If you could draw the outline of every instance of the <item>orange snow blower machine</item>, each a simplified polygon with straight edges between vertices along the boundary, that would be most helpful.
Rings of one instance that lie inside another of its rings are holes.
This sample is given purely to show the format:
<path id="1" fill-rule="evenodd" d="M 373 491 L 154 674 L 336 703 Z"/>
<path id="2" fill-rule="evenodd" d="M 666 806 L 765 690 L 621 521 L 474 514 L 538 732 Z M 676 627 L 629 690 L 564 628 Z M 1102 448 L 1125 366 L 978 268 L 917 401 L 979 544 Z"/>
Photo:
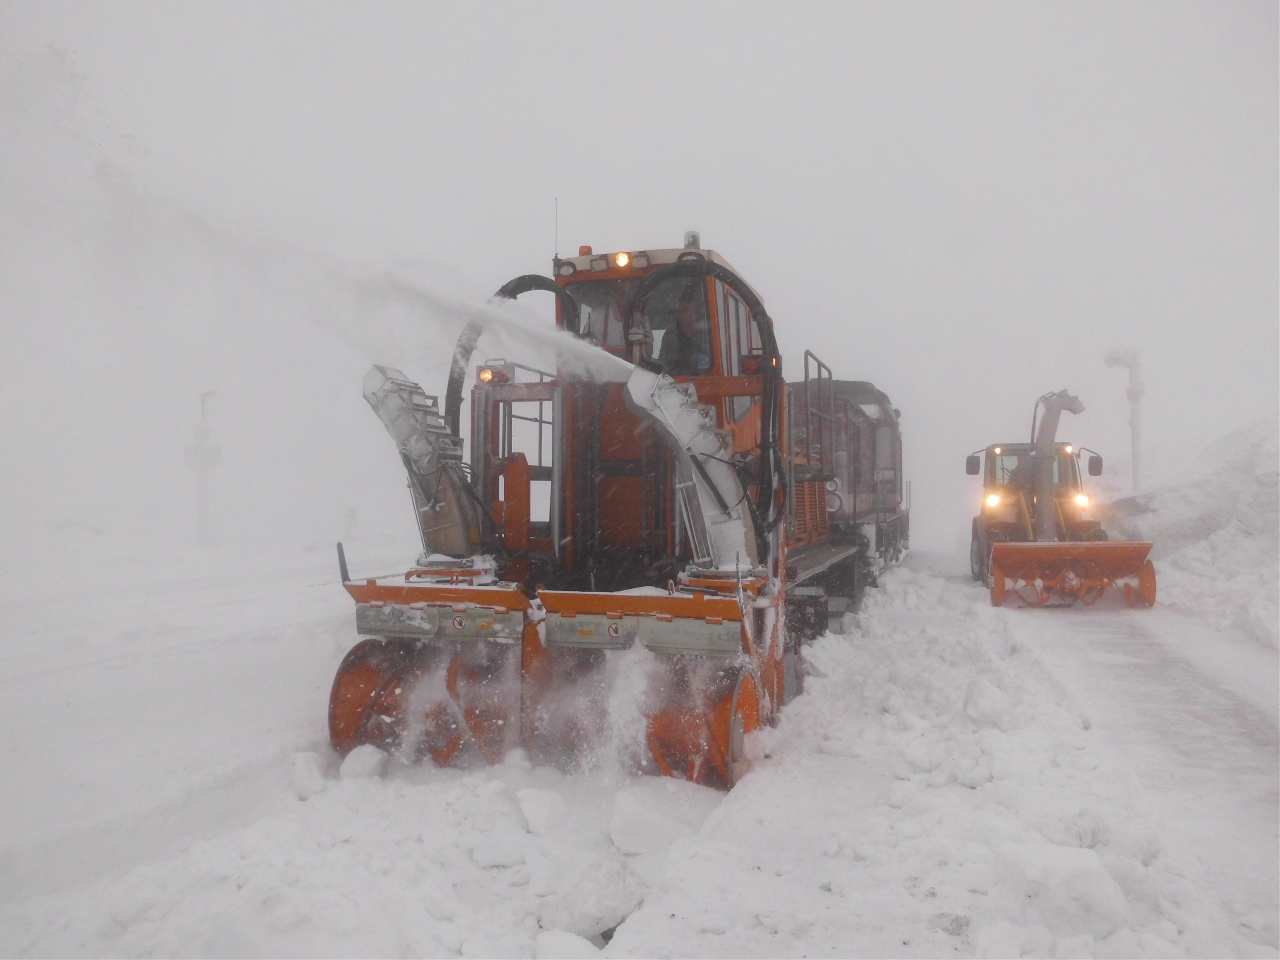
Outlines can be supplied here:
<path id="1" fill-rule="evenodd" d="M 990 586 L 992 604 L 999 607 L 1012 595 L 1028 606 L 1095 604 L 1111 586 L 1120 586 L 1129 606 L 1153 606 L 1156 598 L 1155 569 L 1148 557 L 1152 542 L 1110 542 L 1099 520 L 1089 518 L 1090 499 L 1083 489 L 1079 468 L 1081 450 L 1055 440 L 1061 412 L 1082 413 L 1085 407 L 1065 390 L 1040 397 L 1033 412 L 1032 443 L 992 445 L 967 457 L 966 467 L 969 476 L 983 472 L 982 457 L 985 453 L 984 489 L 981 513 L 973 519 L 970 559 L 973 578 Z M 1095 477 L 1102 473 L 1102 457 L 1089 450 L 1088 474 Z"/>
<path id="2" fill-rule="evenodd" d="M 333 684 L 329 713 L 331 743 L 340 754 L 371 743 L 407 761 L 429 758 L 442 765 L 496 762 L 519 746 L 535 761 L 582 769 L 608 753 L 648 772 L 731 788 L 744 770 L 744 736 L 771 720 L 802 685 L 801 643 L 824 632 L 909 545 L 898 416 L 885 395 L 867 383 L 833 380 L 830 368 L 806 351 L 802 383 L 786 384 L 772 321 L 755 291 L 693 232 L 682 248 L 556 258 L 551 278 L 529 274 L 507 283 L 496 296 L 508 300 L 535 290 L 555 295 L 557 327 L 571 335 L 551 372 L 495 358 L 476 367 L 471 396 L 468 463 L 460 428 L 463 385 L 485 321 L 473 319 L 457 342 L 444 407 L 396 369 L 376 366 L 364 379 L 364 395 L 393 437 L 408 475 L 424 553 L 403 576 L 352 581 L 339 543 L 343 583 L 355 601 L 357 630 L 364 638 L 345 656 Z"/>

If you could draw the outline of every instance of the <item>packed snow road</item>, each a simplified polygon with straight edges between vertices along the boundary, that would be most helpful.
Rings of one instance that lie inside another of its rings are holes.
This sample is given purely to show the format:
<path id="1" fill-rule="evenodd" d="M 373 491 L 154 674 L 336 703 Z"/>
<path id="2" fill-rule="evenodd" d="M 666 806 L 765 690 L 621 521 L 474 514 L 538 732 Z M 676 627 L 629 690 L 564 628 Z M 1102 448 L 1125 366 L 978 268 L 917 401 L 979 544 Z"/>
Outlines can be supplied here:
<path id="1" fill-rule="evenodd" d="M 71 594 L 42 578 L 11 586 L 0 714 L 5 724 L 0 955 L 424 955 L 797 956 L 1276 956 L 1276 720 L 1272 651 L 1214 657 L 1201 647 L 1238 648 L 1175 612 L 992 610 L 956 559 L 917 557 L 885 576 L 844 636 L 828 635 L 808 648 L 814 674 L 779 726 L 751 739 L 754 769 L 730 795 L 668 780 L 636 777 L 603 754 L 589 771 L 532 768 L 518 751 L 497 767 L 461 771 L 370 762 L 339 767 L 323 736 L 328 679 L 350 640 L 350 611 L 323 555 L 248 569 L 145 570 L 124 564 L 108 589 Z"/>
<path id="2" fill-rule="evenodd" d="M 1278 680 L 1275 654 L 1247 641 L 1235 641 L 1165 609 L 1149 611 L 1116 611 L 1105 617 L 1090 611 L 1064 611 L 1057 616 L 1035 611 L 1011 618 L 1016 635 L 1035 645 L 1057 674 L 1070 682 L 1095 725 L 1102 750 L 1132 770 L 1141 785 L 1163 839 L 1203 863 L 1216 891 L 1243 921 L 1275 945 L 1276 904 L 1280 902 L 1280 857 L 1277 853 L 1280 741 L 1277 737 Z"/>

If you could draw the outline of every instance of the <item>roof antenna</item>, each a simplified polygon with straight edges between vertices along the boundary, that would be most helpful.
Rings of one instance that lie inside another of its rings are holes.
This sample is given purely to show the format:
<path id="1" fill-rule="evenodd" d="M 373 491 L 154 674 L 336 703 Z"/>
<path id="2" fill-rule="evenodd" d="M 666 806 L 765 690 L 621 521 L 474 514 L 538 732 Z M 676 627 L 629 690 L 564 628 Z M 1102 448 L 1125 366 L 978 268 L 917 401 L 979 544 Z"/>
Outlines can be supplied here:
<path id="1" fill-rule="evenodd" d="M 555 233 L 554 246 L 555 250 L 553 255 L 555 260 L 559 261 L 558 250 L 558 196 L 554 198 L 555 206 Z"/>

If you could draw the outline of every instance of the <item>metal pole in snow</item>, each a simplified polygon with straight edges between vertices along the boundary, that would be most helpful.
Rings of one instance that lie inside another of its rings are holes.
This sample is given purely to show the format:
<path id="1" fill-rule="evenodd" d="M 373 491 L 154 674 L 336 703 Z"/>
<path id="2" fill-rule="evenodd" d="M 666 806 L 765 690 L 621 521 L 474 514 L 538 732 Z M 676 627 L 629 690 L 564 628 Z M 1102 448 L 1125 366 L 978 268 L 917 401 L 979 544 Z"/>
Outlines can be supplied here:
<path id="1" fill-rule="evenodd" d="M 186 447 L 186 462 L 196 471 L 197 489 L 197 503 L 199 536 L 202 545 L 209 546 L 211 542 L 209 523 L 208 481 L 210 472 L 220 461 L 220 451 L 211 438 L 211 430 L 207 422 L 207 400 L 217 394 L 213 390 L 201 395 L 201 418 L 194 427 L 195 441 Z"/>
<path id="2" fill-rule="evenodd" d="M 1142 379 L 1140 352 L 1134 350 L 1111 350 L 1103 360 L 1108 367 L 1120 366 L 1129 369 L 1129 384 L 1126 394 L 1130 404 L 1130 417 L 1132 456 L 1132 478 L 1133 492 L 1137 495 L 1141 490 L 1141 432 L 1140 423 L 1141 403 L 1145 393 L 1145 385 Z"/>

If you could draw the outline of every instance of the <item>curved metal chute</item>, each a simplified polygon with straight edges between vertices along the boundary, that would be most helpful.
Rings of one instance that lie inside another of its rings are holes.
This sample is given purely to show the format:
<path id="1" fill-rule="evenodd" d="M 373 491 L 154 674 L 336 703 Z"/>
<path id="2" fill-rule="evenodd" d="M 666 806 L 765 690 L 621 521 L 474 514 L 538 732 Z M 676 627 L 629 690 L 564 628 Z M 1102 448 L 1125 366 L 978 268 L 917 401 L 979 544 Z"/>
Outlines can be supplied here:
<path id="1" fill-rule="evenodd" d="M 487 318 L 477 317 L 467 323 L 456 343 L 451 365 L 445 401 L 445 419 L 453 436 L 460 437 L 460 415 L 463 389 L 471 356 L 480 337 L 488 325 Z M 578 333 L 580 312 L 577 303 L 564 287 L 545 276 L 531 274 L 517 277 L 505 284 L 494 294 L 495 298 L 513 300 L 523 293 L 539 290 L 554 293 L 560 302 L 565 329 L 572 333 Z"/>

